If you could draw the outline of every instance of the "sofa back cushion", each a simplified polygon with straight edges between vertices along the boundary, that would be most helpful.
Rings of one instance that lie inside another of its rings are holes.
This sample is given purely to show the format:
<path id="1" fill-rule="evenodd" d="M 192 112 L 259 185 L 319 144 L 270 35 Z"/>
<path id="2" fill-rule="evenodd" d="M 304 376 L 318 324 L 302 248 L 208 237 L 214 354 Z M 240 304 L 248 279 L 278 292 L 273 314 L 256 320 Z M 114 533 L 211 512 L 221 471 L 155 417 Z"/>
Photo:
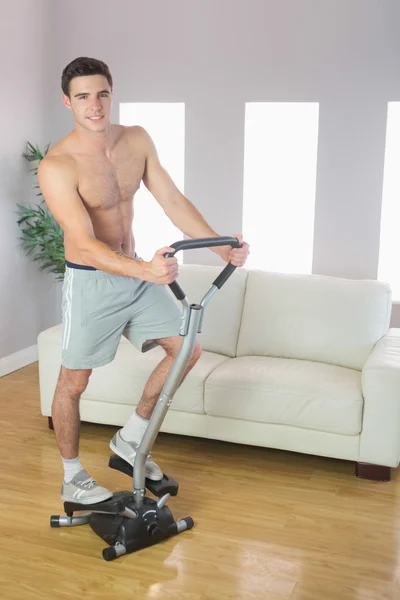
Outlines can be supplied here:
<path id="1" fill-rule="evenodd" d="M 361 370 L 375 343 L 388 331 L 391 312 L 391 290 L 387 284 L 371 280 L 354 280 L 316 275 L 304 275 L 273 273 L 249 269 L 245 299 L 237 352 L 238 356 L 253 355 L 310 360 Z"/>
<path id="2" fill-rule="evenodd" d="M 216 292 L 205 308 L 202 333 L 197 337 L 204 350 L 232 357 L 235 356 L 242 313 L 247 274 L 246 269 L 236 269 L 221 289 Z M 226 264 L 218 266 L 183 264 L 179 266 L 179 273 L 177 281 L 183 289 L 190 303 L 199 303 L 210 288 L 214 280 L 221 272 Z M 182 307 L 181 303 L 177 301 L 178 305 Z"/>

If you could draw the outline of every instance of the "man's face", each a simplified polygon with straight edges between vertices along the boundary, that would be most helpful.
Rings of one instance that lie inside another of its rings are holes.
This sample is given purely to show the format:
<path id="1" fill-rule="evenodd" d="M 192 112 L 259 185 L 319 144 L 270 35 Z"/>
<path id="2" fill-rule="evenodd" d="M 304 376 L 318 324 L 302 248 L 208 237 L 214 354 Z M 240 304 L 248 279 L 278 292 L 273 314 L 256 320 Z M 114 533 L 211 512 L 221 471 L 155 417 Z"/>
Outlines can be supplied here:
<path id="1" fill-rule="evenodd" d="M 109 124 L 112 100 L 112 92 L 106 77 L 100 75 L 79 76 L 71 80 L 69 88 L 70 98 L 63 94 L 63 100 L 65 104 L 72 112 L 76 123 L 84 128 L 94 132 L 101 132 L 106 130 Z"/>

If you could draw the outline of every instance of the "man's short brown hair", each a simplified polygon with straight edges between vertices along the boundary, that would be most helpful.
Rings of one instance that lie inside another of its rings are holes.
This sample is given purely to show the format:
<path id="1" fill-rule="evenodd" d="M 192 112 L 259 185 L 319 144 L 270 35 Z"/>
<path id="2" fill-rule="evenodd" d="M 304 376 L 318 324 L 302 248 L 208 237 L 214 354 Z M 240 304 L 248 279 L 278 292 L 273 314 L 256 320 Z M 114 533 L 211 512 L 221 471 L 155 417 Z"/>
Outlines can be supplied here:
<path id="1" fill-rule="evenodd" d="M 112 77 L 108 66 L 102 61 L 97 59 L 86 57 L 80 57 L 75 59 L 66 66 L 62 72 L 61 83 L 62 90 L 65 95 L 69 97 L 69 85 L 72 79 L 79 76 L 102 75 L 106 77 L 112 91 L 113 85 Z"/>

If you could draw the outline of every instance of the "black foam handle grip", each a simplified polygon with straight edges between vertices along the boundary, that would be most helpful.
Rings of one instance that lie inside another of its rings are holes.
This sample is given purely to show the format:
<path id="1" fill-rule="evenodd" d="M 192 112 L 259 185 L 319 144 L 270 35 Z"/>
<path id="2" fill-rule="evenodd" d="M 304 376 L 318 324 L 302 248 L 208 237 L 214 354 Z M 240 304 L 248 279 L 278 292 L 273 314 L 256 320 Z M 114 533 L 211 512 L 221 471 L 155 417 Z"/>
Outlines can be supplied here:
<path id="1" fill-rule="evenodd" d="M 228 236 L 219 236 L 221 237 L 199 238 L 195 239 L 181 240 L 170 245 L 176 251 L 163 254 L 167 258 L 174 256 L 177 251 L 182 250 L 229 245 L 232 247 L 241 247 L 242 245 L 237 238 Z M 212 284 L 220 289 L 234 271 L 237 268 L 229 262 L 224 269 Z M 177 281 L 175 281 L 168 285 L 178 300 L 182 301 L 185 297 L 185 293 Z"/>
<path id="2" fill-rule="evenodd" d="M 173 281 L 169 286 L 171 290 L 179 301 L 182 301 L 185 297 L 185 293 L 182 288 L 177 281 Z"/>
<path id="3" fill-rule="evenodd" d="M 237 267 L 232 264 L 233 263 L 228 263 L 224 269 L 217 277 L 214 281 L 213 284 L 214 285 L 219 289 L 224 285 L 233 272 L 234 272 Z"/>
<path id="4" fill-rule="evenodd" d="M 174 256 L 176 252 L 180 250 L 184 250 L 218 246 L 229 245 L 233 247 L 240 247 L 241 245 L 237 238 L 228 236 L 221 236 L 217 237 L 202 238 L 181 240 L 174 243 L 169 246 L 175 249 L 175 252 L 169 252 L 164 255 L 167 258 Z"/>

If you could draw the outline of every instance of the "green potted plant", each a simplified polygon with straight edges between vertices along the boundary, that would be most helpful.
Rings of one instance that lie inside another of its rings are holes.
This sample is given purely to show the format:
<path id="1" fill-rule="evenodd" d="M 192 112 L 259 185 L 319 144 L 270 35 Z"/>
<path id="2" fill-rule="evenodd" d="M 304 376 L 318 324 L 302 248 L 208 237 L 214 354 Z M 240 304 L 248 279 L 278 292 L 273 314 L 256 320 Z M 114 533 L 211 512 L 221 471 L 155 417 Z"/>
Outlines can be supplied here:
<path id="1" fill-rule="evenodd" d="M 35 205 L 25 205 L 17 204 L 18 212 L 18 224 L 21 230 L 21 246 L 25 253 L 38 263 L 39 270 L 52 273 L 57 281 L 63 280 L 65 271 L 64 243 L 62 229 L 52 216 L 45 203 L 44 198 L 40 203 Z M 37 163 L 30 169 L 37 177 L 38 164 L 48 152 L 50 144 L 46 146 L 43 153 L 38 146 L 34 146 L 27 141 L 26 150 L 22 155 L 29 163 Z M 39 185 L 33 186 L 40 191 L 36 196 L 42 196 Z"/>

